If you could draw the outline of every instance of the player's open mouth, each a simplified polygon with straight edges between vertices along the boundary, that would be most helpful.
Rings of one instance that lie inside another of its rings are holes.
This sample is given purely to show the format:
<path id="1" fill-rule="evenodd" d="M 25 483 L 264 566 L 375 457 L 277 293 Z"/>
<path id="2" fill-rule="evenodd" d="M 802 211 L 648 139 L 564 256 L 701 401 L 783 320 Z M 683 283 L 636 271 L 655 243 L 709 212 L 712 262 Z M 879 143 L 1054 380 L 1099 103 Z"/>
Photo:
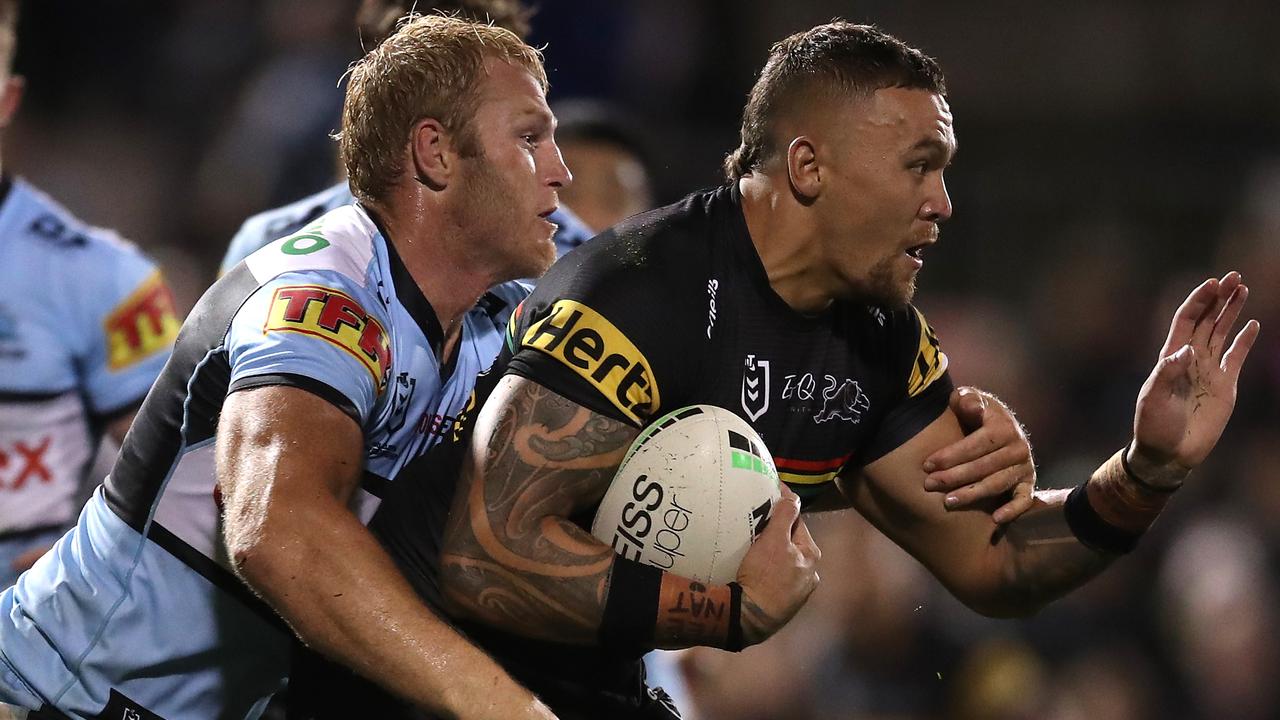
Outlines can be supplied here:
<path id="1" fill-rule="evenodd" d="M 552 206 L 551 208 L 543 211 L 538 214 L 539 217 L 545 220 L 557 210 L 557 206 Z"/>
<path id="2" fill-rule="evenodd" d="M 905 254 L 916 262 L 922 264 L 923 262 L 923 253 L 925 249 L 930 243 L 923 243 L 908 248 L 905 250 Z"/>

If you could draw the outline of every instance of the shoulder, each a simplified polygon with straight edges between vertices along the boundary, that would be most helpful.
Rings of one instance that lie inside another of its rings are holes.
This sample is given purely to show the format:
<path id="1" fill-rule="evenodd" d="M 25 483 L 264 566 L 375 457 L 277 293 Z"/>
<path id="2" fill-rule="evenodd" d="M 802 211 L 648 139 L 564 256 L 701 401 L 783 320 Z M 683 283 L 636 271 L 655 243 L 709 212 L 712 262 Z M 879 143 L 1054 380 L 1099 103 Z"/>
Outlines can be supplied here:
<path id="1" fill-rule="evenodd" d="M 375 237 L 379 234 L 376 225 L 359 206 L 348 205 L 329 212 L 296 232 L 274 241 L 247 257 L 245 261 L 248 269 L 259 284 L 266 284 L 276 277 L 285 274 L 337 274 L 363 287 L 367 283 L 370 267 L 375 259 Z"/>
<path id="2" fill-rule="evenodd" d="M 691 282 L 699 289 L 704 285 L 716 229 L 713 214 L 713 197 L 716 192 L 696 192 L 677 203 L 633 216 L 604 232 L 555 264 L 538 283 L 534 296 L 594 294 L 657 296 Z"/>
<path id="3" fill-rule="evenodd" d="M 229 269 L 252 253 L 273 241 L 296 232 L 328 212 L 353 202 L 353 198 L 345 181 L 290 204 L 260 213 L 245 220 L 233 238 L 219 270 L 225 274 Z"/>
<path id="4" fill-rule="evenodd" d="M 82 256 L 98 267 L 105 261 L 151 264 L 133 242 L 124 239 L 114 230 L 93 226 L 80 220 L 66 208 L 47 194 L 19 178 L 13 184 L 3 210 L 6 233 L 14 237 L 27 252 L 44 252 L 57 254 L 71 262 Z M 111 266 L 102 268 L 107 271 Z"/>

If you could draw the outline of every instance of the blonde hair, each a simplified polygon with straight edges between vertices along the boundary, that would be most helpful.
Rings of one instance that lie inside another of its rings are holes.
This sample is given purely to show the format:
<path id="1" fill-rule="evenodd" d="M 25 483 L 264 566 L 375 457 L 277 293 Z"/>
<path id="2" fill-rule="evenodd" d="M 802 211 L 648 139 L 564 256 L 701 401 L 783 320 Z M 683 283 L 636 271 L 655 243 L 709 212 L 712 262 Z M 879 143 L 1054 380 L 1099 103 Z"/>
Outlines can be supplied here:
<path id="1" fill-rule="evenodd" d="M 454 136 L 463 155 L 480 154 L 474 135 L 468 126 L 476 111 L 486 58 L 495 58 L 523 68 L 536 78 L 545 92 L 547 80 L 540 53 L 511 32 L 501 28 L 438 15 L 407 15 L 394 33 L 351 67 L 339 135 L 340 153 L 353 194 L 364 202 L 381 202 L 401 178 L 412 127 L 424 118 L 436 119 Z"/>

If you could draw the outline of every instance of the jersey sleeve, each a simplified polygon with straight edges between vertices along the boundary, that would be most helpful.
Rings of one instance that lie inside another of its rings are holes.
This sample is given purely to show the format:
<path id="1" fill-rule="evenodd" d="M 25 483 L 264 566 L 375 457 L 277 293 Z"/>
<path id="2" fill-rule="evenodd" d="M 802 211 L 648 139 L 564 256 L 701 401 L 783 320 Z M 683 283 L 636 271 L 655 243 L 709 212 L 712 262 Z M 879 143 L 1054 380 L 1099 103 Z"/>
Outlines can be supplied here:
<path id="1" fill-rule="evenodd" d="M 231 374 L 228 392 L 269 385 L 288 385 L 311 392 L 335 405 L 363 427 L 385 389 L 393 361 L 388 318 L 376 295 L 337 272 L 314 271 L 282 274 L 257 290 L 239 309 L 230 323 L 225 342 Z"/>
<path id="2" fill-rule="evenodd" d="M 506 351 L 512 355 L 505 372 L 521 375 L 597 413 L 641 427 L 664 408 L 686 398 L 699 370 L 700 344 L 707 341 L 698 324 L 703 306 L 706 280 L 689 271 L 699 263 L 652 255 L 637 247 L 631 255 L 616 250 L 620 243 L 606 234 L 602 244 L 572 254 L 561 260 L 517 309 L 508 326 Z"/>
<path id="3" fill-rule="evenodd" d="M 859 455 L 863 464 L 870 463 L 902 445 L 939 417 L 947 407 L 950 394 L 954 386 L 947 370 L 948 360 L 932 328 L 919 310 L 911 306 L 904 310 L 893 314 L 890 341 L 893 347 L 891 372 L 899 389 L 898 400 L 882 419 L 875 434 Z"/>
<path id="4" fill-rule="evenodd" d="M 83 296 L 80 303 L 88 341 L 79 360 L 83 388 L 91 413 L 98 417 L 110 418 L 136 406 L 148 392 L 170 355 L 180 324 L 171 292 L 155 264 L 131 246 L 119 241 L 98 245 L 83 258 L 84 263 L 76 288 Z"/>

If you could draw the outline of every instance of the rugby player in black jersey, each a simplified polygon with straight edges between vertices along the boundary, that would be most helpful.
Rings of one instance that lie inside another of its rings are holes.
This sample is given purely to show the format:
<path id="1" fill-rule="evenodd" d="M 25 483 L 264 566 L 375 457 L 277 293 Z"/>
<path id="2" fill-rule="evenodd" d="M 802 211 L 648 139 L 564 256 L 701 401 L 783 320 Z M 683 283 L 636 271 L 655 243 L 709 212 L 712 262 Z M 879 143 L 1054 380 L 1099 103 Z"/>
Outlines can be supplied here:
<path id="1" fill-rule="evenodd" d="M 1074 490 L 1036 493 L 1031 510 L 999 514 L 952 491 L 966 466 L 955 464 L 963 444 L 944 353 L 922 314 L 910 305 L 923 253 L 953 210 L 942 178 L 957 146 L 942 75 L 934 61 L 873 27 L 834 22 L 787 38 L 775 46 L 744 112 L 741 147 L 726 162 L 729 184 L 621 223 L 556 264 L 517 312 L 500 361 L 480 385 L 456 491 L 441 462 L 424 465 L 422 478 L 398 485 L 371 525 L 419 592 L 448 609 L 468 632 L 565 718 L 671 717 L 645 688 L 637 659 L 645 648 L 705 645 L 736 649 L 768 638 L 792 617 L 815 585 L 817 552 L 798 518 L 803 497 L 806 509 L 853 507 L 925 565 L 960 601 L 991 617 L 1028 614 L 1083 583 L 1131 548 L 1185 477 L 1214 447 L 1234 407 L 1237 374 L 1259 330 L 1254 321 L 1227 342 L 1248 292 L 1237 273 L 1202 283 L 1178 309 L 1156 365 L 1138 397 L 1133 439 Z M 673 408 L 695 403 L 715 404 L 737 411 L 760 431 L 791 489 L 742 564 L 736 584 L 706 586 L 623 558 L 583 530 L 640 426 Z M 452 494 L 452 507 L 443 539 L 423 531 Z"/>

